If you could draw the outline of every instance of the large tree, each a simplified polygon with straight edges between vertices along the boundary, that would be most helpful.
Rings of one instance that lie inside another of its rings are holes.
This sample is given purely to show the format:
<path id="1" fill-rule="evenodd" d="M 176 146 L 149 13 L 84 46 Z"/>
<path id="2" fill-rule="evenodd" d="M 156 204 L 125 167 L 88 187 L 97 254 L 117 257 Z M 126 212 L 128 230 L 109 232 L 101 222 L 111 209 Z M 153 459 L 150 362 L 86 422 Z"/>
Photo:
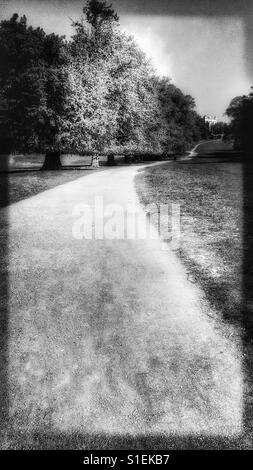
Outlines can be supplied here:
<path id="1" fill-rule="evenodd" d="M 230 129 L 234 138 L 234 145 L 236 149 L 242 150 L 248 155 L 252 153 L 253 147 L 253 134 L 252 130 L 253 124 L 253 90 L 248 95 L 238 96 L 232 99 L 229 106 L 226 111 L 227 116 L 231 119 Z"/>
<path id="2" fill-rule="evenodd" d="M 68 47 L 69 58 L 68 73 L 70 92 L 66 101 L 64 144 L 69 148 L 76 149 L 77 151 L 102 152 L 111 144 L 114 138 L 116 125 L 116 115 L 109 98 L 109 93 L 111 84 L 110 63 L 113 54 L 111 47 L 113 32 L 117 22 L 117 18 L 113 11 L 104 4 L 96 1 L 90 1 L 84 9 L 85 17 L 74 23 L 75 33 Z"/>
<path id="3" fill-rule="evenodd" d="M 69 46 L 71 61 L 69 69 L 72 87 L 72 92 L 69 98 L 68 114 L 76 116 L 75 126 L 68 126 L 70 132 L 65 134 L 71 145 L 77 145 L 96 151 L 104 152 L 150 153 L 165 153 L 182 150 L 194 140 L 200 138 L 199 125 L 194 107 L 194 101 L 190 96 L 186 96 L 167 80 L 158 80 L 150 63 L 131 37 L 127 36 L 120 30 L 117 14 L 103 2 L 90 0 L 84 9 L 85 17 L 80 21 L 75 23 L 75 33 Z"/>
<path id="4" fill-rule="evenodd" d="M 60 166 L 59 154 L 60 150 L 60 138 L 65 98 L 67 91 L 66 56 L 64 39 L 54 34 L 48 35 L 40 28 L 35 29 L 27 26 L 26 16 L 20 18 L 15 13 L 10 20 L 2 21 L 0 25 L 0 61 L 2 65 L 0 73 L 0 140 L 1 152 L 8 152 L 16 150 L 30 152 L 38 151 L 46 153 L 46 157 L 44 167 L 53 169 Z"/>
<path id="5" fill-rule="evenodd" d="M 69 70 L 72 86 L 72 92 L 69 98 L 69 112 L 76 114 L 76 120 L 67 137 L 70 143 L 77 142 L 76 138 L 78 134 L 80 145 L 98 152 L 114 153 L 126 149 L 151 149 L 155 140 L 153 135 L 154 121 L 156 119 L 156 128 L 158 128 L 157 117 L 158 101 L 153 79 L 153 71 L 145 56 L 136 45 L 132 38 L 127 36 L 120 31 L 118 18 L 114 11 L 103 2 L 91 0 L 84 9 L 85 18 L 74 24 L 76 32 L 69 47 L 71 58 Z"/>
<path id="6" fill-rule="evenodd" d="M 0 61 L 5 64 L 0 73 L 0 116 L 1 148 L 7 151 L 16 150 L 46 152 L 44 169 L 60 168 L 60 153 L 68 151 L 82 153 L 105 153 L 111 156 L 118 152 L 131 155 L 142 154 L 165 154 L 184 151 L 194 141 L 200 138 L 201 121 L 194 109 L 195 103 L 189 95 L 185 95 L 167 79 L 157 77 L 150 63 L 132 38 L 120 31 L 118 15 L 104 1 L 88 0 L 83 10 L 84 16 L 74 24 L 74 34 L 69 42 L 54 34 L 46 35 L 43 29 L 28 27 L 25 16 L 19 19 L 17 14 L 8 21 L 3 21 L 0 25 Z"/>

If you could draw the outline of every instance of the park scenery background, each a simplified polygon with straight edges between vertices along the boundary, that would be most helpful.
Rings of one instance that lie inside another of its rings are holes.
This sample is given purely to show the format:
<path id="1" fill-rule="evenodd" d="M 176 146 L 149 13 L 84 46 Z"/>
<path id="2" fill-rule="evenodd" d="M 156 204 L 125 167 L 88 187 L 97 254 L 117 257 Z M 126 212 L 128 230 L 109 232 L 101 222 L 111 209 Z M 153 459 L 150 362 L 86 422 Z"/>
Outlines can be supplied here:
<path id="1" fill-rule="evenodd" d="M 111 155 L 111 161 L 116 154 L 122 154 L 129 158 L 138 155 L 149 157 L 168 156 L 183 152 L 201 139 L 208 137 L 208 129 L 204 117 L 195 112 L 195 100 L 189 95 L 184 93 L 166 77 L 160 78 L 133 38 L 121 30 L 117 13 L 103 2 L 87 2 L 84 11 L 84 16 L 79 20 L 72 22 L 73 34 L 70 40 L 55 34 L 46 34 L 42 29 L 29 26 L 26 16 L 13 15 L 11 19 L 1 21 L 1 98 L 0 119 L 1 153 L 21 152 L 46 154 L 45 168 L 54 169 L 60 165 L 59 155 L 66 153 Z M 251 148 L 251 134 L 249 124 L 252 112 L 252 95 L 234 98 L 226 114 L 232 118 L 232 126 L 219 126 L 213 133 L 225 132 L 229 135 L 229 129 L 235 135 L 237 147 Z"/>
<path id="2" fill-rule="evenodd" d="M 161 76 L 136 39 L 122 28 L 116 8 L 103 1 L 89 0 L 84 5 L 78 19 L 69 19 L 69 36 L 51 33 L 31 24 L 28 15 L 14 13 L 0 22 L 0 128 L 1 240 L 2 254 L 8 265 L 8 233 L 21 230 L 13 215 L 8 216 L 8 211 L 18 214 L 18 203 L 27 202 L 36 213 L 32 197 L 41 195 L 46 198 L 47 191 L 62 186 L 63 198 L 58 197 L 59 206 L 64 203 L 64 184 L 80 184 L 80 177 L 89 188 L 88 175 L 99 183 L 95 191 L 100 192 L 99 175 L 104 175 L 107 185 L 113 188 L 118 171 L 135 172 L 135 191 L 144 210 L 151 204 L 177 204 L 180 208 L 180 244 L 176 249 L 170 248 L 185 268 L 188 284 L 203 291 L 208 306 L 206 312 L 214 330 L 221 331 L 223 336 L 240 350 L 243 339 L 242 372 L 244 379 L 244 407 L 249 434 L 231 441 L 227 440 L 224 446 L 248 448 L 253 425 L 248 418 L 252 407 L 252 308 L 251 299 L 253 266 L 250 261 L 252 248 L 252 197 L 253 107 L 253 90 L 248 88 L 238 96 L 232 96 L 222 118 L 215 120 L 199 112 L 194 97 L 179 88 L 169 76 Z M 48 435 L 38 441 L 31 435 L 21 435 L 19 443 L 7 436 L 3 439 L 5 448 L 16 442 L 17 447 L 57 447 L 57 439 Z M 6 266 L 3 262 L 0 281 L 6 288 L 6 300 L 9 295 Z M 71 442 L 67 439 L 64 445 L 81 448 L 81 437 L 75 436 Z M 22 430 L 22 411 L 17 403 L 15 411 L 18 424 Z M 111 286 L 103 289 L 104 303 L 113 290 Z M 58 330 L 53 315 L 48 319 L 53 331 Z M 36 425 L 36 404 L 32 401 L 31 414 Z M 18 359 L 13 368 L 13 376 L 20 376 Z M 168 229 L 168 220 L 160 220 L 164 230 Z M 62 348 L 61 338 L 56 338 L 56 347 Z M 102 263 L 106 272 L 108 263 L 106 256 Z M 56 239 L 49 250 L 58 249 Z M 117 273 L 110 273 L 117 285 Z M 53 261 L 45 254 L 48 265 Z M 111 285 L 109 277 L 104 284 Z M 2 363 L 9 362 L 5 355 Z M 95 322 L 99 330 L 99 317 Z M 219 447 L 219 441 L 211 443 Z M 52 208 L 57 206 L 52 199 Z M 109 261 L 111 256 L 106 246 Z M 128 263 L 126 255 L 124 267 Z M 80 316 L 78 326 L 82 326 Z"/>

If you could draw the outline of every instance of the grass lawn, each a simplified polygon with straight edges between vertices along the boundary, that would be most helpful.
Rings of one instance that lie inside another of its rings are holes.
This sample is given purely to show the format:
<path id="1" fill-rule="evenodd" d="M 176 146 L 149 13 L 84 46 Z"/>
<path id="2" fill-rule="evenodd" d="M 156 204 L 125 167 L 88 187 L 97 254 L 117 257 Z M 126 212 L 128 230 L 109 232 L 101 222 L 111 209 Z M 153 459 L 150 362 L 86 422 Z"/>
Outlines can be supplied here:
<path id="1" fill-rule="evenodd" d="M 63 166 L 63 170 L 55 171 L 39 171 L 44 161 L 44 155 L 40 154 L 34 154 L 30 155 L 26 154 L 24 155 L 0 155 L 0 208 L 21 200 L 35 195 L 41 192 L 89 174 L 92 171 L 100 171 L 106 168 L 107 156 L 101 157 L 100 161 L 101 169 L 91 169 L 91 156 L 67 155 L 61 155 L 61 161 Z M 123 157 L 116 157 L 117 164 L 123 162 Z M 86 166 L 86 168 L 81 168 L 81 166 Z M 6 169 L 10 172 L 5 173 Z"/>
<path id="2" fill-rule="evenodd" d="M 40 171 L 15 173 L 4 174 L 0 174 L 0 208 L 21 200 L 35 195 L 39 193 L 76 179 L 83 176 L 89 175 L 91 172 L 100 170 L 64 170 L 60 171 L 48 171 L 44 172 Z"/>
<path id="3" fill-rule="evenodd" d="M 242 165 L 238 162 L 219 162 L 215 160 L 206 162 L 182 161 L 175 163 L 169 163 L 146 169 L 137 176 L 136 183 L 137 189 L 141 202 L 145 205 L 154 203 L 167 204 L 175 203 L 180 204 L 180 224 L 181 238 L 177 252 L 187 267 L 189 278 L 192 282 L 197 282 L 203 289 L 208 299 L 220 318 L 238 325 L 241 319 L 242 281 L 243 213 Z"/>

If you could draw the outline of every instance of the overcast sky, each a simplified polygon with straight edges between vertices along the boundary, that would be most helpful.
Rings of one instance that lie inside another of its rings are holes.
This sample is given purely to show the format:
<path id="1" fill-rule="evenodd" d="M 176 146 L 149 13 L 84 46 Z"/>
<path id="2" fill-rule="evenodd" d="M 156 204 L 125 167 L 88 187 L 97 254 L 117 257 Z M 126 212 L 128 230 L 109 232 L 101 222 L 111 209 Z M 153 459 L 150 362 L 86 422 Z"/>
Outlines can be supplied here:
<path id="1" fill-rule="evenodd" d="M 120 16 L 121 28 L 132 34 L 141 47 L 151 59 L 159 74 L 171 77 L 174 83 L 185 92 L 189 93 L 195 98 L 198 111 L 202 114 L 208 114 L 215 115 L 221 118 L 232 97 L 239 94 L 248 93 L 252 81 L 247 67 L 245 51 L 246 44 L 245 37 L 245 19 L 250 12 L 247 11 L 249 0 L 211 0 L 158 0 L 151 2 L 151 0 L 110 0 Z M 43 0 L 0 0 L 1 18 L 9 17 L 13 13 L 26 14 L 29 23 L 35 26 L 40 25 L 47 32 L 56 32 L 70 37 L 72 33 L 70 17 L 74 19 L 80 17 L 84 2 L 80 0 Z"/>

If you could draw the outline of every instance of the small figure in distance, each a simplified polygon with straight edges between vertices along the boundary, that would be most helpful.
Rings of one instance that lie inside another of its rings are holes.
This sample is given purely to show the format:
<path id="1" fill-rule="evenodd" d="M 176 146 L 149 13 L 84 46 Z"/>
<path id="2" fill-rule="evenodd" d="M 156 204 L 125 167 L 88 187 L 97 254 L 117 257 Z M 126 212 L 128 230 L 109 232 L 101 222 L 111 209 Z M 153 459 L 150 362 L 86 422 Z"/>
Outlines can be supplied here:
<path id="1" fill-rule="evenodd" d="M 92 157 L 92 161 L 91 166 L 94 168 L 99 168 L 99 155 L 95 155 L 93 156 Z"/>

